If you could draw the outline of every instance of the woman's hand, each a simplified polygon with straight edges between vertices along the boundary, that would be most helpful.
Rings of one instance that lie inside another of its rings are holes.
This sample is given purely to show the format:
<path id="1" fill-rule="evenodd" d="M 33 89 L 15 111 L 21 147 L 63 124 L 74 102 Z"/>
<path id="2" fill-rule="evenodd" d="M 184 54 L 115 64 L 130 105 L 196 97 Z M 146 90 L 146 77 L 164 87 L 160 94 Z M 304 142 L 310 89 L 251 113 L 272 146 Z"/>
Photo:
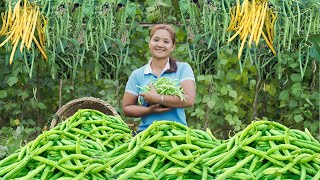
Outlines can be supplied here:
<path id="1" fill-rule="evenodd" d="M 159 104 L 161 101 L 161 95 L 160 95 L 157 93 L 155 88 L 151 85 L 150 86 L 150 91 L 148 92 L 140 93 L 140 97 L 141 95 L 147 103 L 152 105 L 153 104 Z"/>
<path id="2" fill-rule="evenodd" d="M 157 113 L 161 113 L 166 112 L 170 110 L 171 110 L 171 108 L 165 107 L 161 107 L 161 105 L 159 104 L 154 104 L 150 106 L 149 107 L 149 108 L 152 114 L 153 112 Z"/>

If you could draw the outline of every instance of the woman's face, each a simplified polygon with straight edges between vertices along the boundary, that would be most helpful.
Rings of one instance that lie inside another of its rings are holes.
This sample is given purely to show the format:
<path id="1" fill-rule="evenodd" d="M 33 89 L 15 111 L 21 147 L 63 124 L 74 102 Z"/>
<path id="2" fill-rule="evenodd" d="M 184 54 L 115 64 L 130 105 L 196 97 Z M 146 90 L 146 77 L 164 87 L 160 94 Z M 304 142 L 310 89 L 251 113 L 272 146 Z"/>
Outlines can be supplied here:
<path id="1" fill-rule="evenodd" d="M 149 46 L 152 57 L 159 59 L 164 59 L 168 58 L 172 51 L 173 51 L 174 47 L 171 35 L 170 34 L 167 30 L 163 29 L 158 29 L 160 30 L 155 31 L 154 35 L 151 38 L 149 44 Z"/>

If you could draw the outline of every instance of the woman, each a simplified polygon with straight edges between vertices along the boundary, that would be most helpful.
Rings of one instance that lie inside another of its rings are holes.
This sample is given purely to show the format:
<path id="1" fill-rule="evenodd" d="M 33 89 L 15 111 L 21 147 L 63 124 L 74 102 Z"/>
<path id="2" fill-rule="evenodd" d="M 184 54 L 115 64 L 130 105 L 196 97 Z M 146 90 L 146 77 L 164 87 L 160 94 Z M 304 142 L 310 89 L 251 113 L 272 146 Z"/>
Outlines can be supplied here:
<path id="1" fill-rule="evenodd" d="M 179 122 L 187 126 L 184 108 L 193 106 L 195 99 L 195 78 L 192 69 L 189 64 L 182 62 L 178 62 L 172 59 L 170 56 L 175 47 L 175 33 L 172 27 L 164 24 L 160 24 L 155 26 L 151 29 L 149 47 L 151 54 L 151 60 L 145 65 L 133 71 L 128 80 L 123 98 L 122 108 L 125 116 L 134 117 L 141 117 L 142 121 L 138 128 L 137 133 L 144 130 L 156 120 L 169 120 Z M 182 88 L 183 88 L 185 101 L 176 96 L 164 95 L 159 95 L 153 87 L 151 87 L 151 91 L 147 92 L 142 92 L 138 86 L 142 87 L 149 85 L 160 77 L 168 77 L 179 81 Z M 143 98 L 143 105 L 138 105 L 138 98 Z"/>

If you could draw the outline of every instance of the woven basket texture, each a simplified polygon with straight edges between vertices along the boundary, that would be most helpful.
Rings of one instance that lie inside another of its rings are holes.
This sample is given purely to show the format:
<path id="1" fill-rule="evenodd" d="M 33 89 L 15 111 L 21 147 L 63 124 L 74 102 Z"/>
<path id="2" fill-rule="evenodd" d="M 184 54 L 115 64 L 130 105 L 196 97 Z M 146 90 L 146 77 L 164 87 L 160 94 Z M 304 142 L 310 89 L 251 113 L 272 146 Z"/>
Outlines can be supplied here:
<path id="1" fill-rule="evenodd" d="M 52 120 L 51 127 L 56 125 L 57 123 L 62 121 L 66 119 L 74 114 L 80 109 L 94 109 L 99 111 L 107 115 L 118 115 L 117 111 L 108 103 L 98 98 L 92 97 L 82 97 L 84 98 L 75 99 L 62 106 L 55 114 L 55 115 Z"/>

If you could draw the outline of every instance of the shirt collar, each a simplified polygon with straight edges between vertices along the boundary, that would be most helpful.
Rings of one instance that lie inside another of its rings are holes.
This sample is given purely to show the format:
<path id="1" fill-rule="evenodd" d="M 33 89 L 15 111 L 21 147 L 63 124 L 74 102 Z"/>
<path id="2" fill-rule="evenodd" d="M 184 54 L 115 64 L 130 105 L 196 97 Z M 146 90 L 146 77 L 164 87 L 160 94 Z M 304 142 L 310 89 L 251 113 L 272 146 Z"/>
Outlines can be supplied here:
<path id="1" fill-rule="evenodd" d="M 148 63 L 148 65 L 147 63 L 144 69 L 144 74 L 148 74 L 152 73 L 151 64 L 151 58 Z M 170 70 L 170 66 L 169 59 L 171 58 L 168 58 L 167 62 L 162 72 L 164 72 L 168 70 L 169 68 Z"/>

